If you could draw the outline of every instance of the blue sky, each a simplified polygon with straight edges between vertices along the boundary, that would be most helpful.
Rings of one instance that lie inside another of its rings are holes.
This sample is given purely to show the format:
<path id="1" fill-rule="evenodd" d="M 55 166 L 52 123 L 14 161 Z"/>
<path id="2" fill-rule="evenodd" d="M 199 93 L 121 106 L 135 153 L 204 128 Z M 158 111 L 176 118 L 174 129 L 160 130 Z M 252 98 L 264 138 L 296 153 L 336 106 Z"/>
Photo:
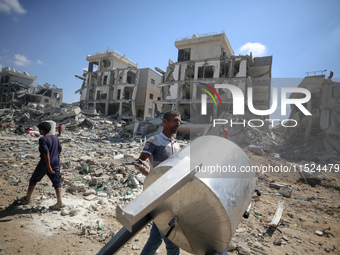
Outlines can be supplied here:
<path id="1" fill-rule="evenodd" d="M 235 54 L 248 54 L 250 49 L 255 56 L 273 56 L 272 78 L 303 78 L 306 72 L 327 69 L 326 76 L 333 70 L 335 79 L 340 77 L 340 0 L 284 0 L 231 1 L 227 0 L 215 1 L 150 1 L 117 1 L 101 0 L 97 1 L 77 0 L 30 0 L 0 0 L 0 68 L 8 66 L 37 77 L 35 84 L 53 83 L 64 90 L 64 102 L 74 102 L 79 100 L 79 94 L 73 93 L 81 87 L 82 81 L 73 76 L 82 74 L 83 69 L 87 67 L 86 55 L 109 49 L 115 49 L 134 61 L 140 68 L 151 67 L 158 67 L 165 70 L 169 59 L 177 62 L 177 50 L 174 45 L 176 39 L 196 34 L 225 31 Z"/>

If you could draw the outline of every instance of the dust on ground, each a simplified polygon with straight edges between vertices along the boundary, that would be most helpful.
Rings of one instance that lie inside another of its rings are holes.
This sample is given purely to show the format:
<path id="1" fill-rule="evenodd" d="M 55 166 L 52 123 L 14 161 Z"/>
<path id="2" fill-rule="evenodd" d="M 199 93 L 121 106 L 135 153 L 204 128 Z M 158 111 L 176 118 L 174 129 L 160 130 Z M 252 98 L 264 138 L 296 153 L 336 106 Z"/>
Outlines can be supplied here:
<path id="1" fill-rule="evenodd" d="M 60 211 L 52 211 L 47 208 L 55 202 L 54 191 L 47 176 L 38 185 L 34 194 L 35 200 L 31 205 L 23 205 L 15 202 L 17 198 L 25 195 L 30 175 L 33 171 L 36 164 L 37 152 L 37 144 L 35 139 L 22 140 L 22 147 L 18 146 L 18 140 L 10 142 L 1 139 L 0 196 L 0 254 L 96 254 L 112 237 L 122 226 L 115 218 L 115 209 L 117 205 L 124 205 L 140 193 L 142 188 L 141 183 L 134 187 L 124 186 L 124 179 L 130 175 L 121 171 L 134 171 L 126 168 L 120 169 L 115 162 L 108 166 L 100 164 L 100 158 L 82 158 L 85 162 L 94 161 L 91 166 L 99 165 L 97 169 L 92 170 L 93 177 L 91 181 L 85 178 L 87 174 L 81 173 L 85 179 L 79 180 L 77 176 L 73 176 L 71 169 L 82 171 L 82 162 L 79 161 L 69 169 L 65 171 L 64 190 L 64 199 L 67 209 Z M 257 187 L 263 194 L 259 197 L 254 197 L 254 201 L 249 218 L 241 221 L 230 246 L 229 254 L 340 254 L 340 226 L 339 222 L 340 208 L 339 180 L 337 173 L 325 174 L 318 185 L 311 185 L 297 173 L 278 174 L 274 173 L 258 173 L 257 178 Z M 149 224 L 120 250 L 118 254 L 126 255 L 139 254 L 147 241 L 151 225 Z M 289 166 L 291 163 L 269 155 L 257 155 L 253 151 L 245 150 L 253 165 Z M 84 193 L 88 192 L 88 187 L 83 188 L 82 181 L 93 182 L 92 187 L 105 175 L 111 176 L 107 182 L 116 185 L 120 184 L 119 188 L 111 189 L 102 186 L 88 196 L 95 195 L 94 199 L 86 198 Z M 274 229 L 269 229 L 268 224 L 274 216 L 278 204 L 280 200 L 284 200 L 284 208 L 279 226 Z M 69 139 L 64 141 L 65 152 L 74 150 Z M 66 161 L 71 157 L 76 157 L 71 153 L 64 153 L 61 161 Z M 18 157 L 18 151 L 22 152 L 25 147 L 25 153 L 31 153 L 30 157 Z M 129 145 L 121 145 L 120 149 L 126 149 L 130 159 L 136 156 L 128 152 Z M 159 250 L 159 254 L 167 254 L 163 243 Z M 287 189 L 288 193 L 278 189 L 274 184 Z M 98 173 L 98 168 L 104 169 L 104 173 Z M 82 146 L 87 152 L 91 151 L 86 146 Z M 189 254 L 181 249 L 181 254 Z"/>

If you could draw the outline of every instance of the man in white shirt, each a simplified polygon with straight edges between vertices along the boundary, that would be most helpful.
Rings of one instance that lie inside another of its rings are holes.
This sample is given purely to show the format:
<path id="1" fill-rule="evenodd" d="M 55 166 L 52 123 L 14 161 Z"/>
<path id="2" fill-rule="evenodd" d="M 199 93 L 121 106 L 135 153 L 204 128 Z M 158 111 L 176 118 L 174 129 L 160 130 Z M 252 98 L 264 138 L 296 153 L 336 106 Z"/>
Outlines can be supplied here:
<path id="1" fill-rule="evenodd" d="M 168 158 L 176 153 L 180 150 L 180 146 L 172 136 L 176 133 L 178 128 L 180 125 L 181 118 L 179 113 L 174 111 L 169 111 L 164 114 L 163 119 L 163 129 L 162 133 L 156 135 L 149 138 L 146 143 L 139 158 L 147 164 L 149 163 L 154 168 L 159 164 L 164 161 Z M 142 251 L 141 255 L 148 255 L 155 254 L 158 248 L 161 244 L 163 239 L 165 242 L 168 255 L 179 255 L 179 247 L 174 244 L 159 231 L 154 222 L 150 232 L 150 236 L 145 246 Z M 135 167 L 145 176 L 149 174 L 151 167 L 143 166 Z"/>

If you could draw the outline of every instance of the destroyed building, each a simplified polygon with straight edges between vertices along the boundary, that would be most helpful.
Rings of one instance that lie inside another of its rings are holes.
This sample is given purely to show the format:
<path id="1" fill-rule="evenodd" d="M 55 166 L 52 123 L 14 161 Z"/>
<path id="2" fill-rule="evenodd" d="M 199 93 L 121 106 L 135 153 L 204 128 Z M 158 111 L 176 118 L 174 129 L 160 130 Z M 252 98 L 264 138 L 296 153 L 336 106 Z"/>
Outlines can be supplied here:
<path id="1" fill-rule="evenodd" d="M 161 81 L 162 77 L 157 73 L 153 70 L 149 68 L 138 69 L 140 72 L 137 92 L 136 99 L 136 113 L 138 118 L 142 118 L 144 119 L 152 116 L 152 112 L 153 102 L 161 99 L 160 90 L 157 86 Z"/>
<path id="2" fill-rule="evenodd" d="M 284 135 L 284 137 L 295 143 L 303 143 L 308 141 L 312 137 L 321 137 L 326 153 L 332 153 L 335 151 L 340 152 L 340 83 L 331 81 L 333 73 L 326 79 L 324 74 L 318 75 L 314 72 L 315 75 L 308 74 L 297 87 L 307 89 L 311 94 L 311 98 L 307 103 L 303 104 L 311 115 L 305 115 L 299 110 L 295 104 L 291 104 L 290 120 L 295 120 L 296 126 L 291 122 L 286 124 L 291 127 L 273 129 L 275 132 Z M 295 99 L 304 97 L 304 95 L 300 93 L 292 93 L 290 96 L 291 99 Z M 323 73 L 325 70 L 320 72 Z"/>
<path id="3" fill-rule="evenodd" d="M 26 72 L 22 73 L 18 71 L 13 68 L 8 67 L 4 67 L 0 73 L 0 109 L 7 108 L 12 108 L 17 109 L 30 103 L 46 106 L 59 106 L 62 104 L 63 90 L 58 88 L 53 84 L 52 89 L 48 83 L 43 85 L 33 86 L 33 81 L 36 80 L 36 77 L 31 76 Z"/>
<path id="4" fill-rule="evenodd" d="M 83 84 L 81 88 L 77 92 L 81 92 L 80 103 L 83 110 L 95 110 L 106 115 L 113 115 L 120 119 L 134 121 L 137 117 L 144 119 L 151 116 L 152 108 L 152 102 L 160 98 L 160 92 L 157 86 L 161 81 L 161 75 L 148 68 L 139 69 L 138 64 L 132 61 L 120 53 L 114 50 L 108 50 L 105 52 L 98 52 L 94 55 L 88 55 L 86 59 L 89 63 L 87 72 L 84 73 Z"/>
<path id="5" fill-rule="evenodd" d="M 162 90 L 162 100 L 154 103 L 154 106 L 159 105 L 163 106 L 162 112 L 171 109 L 176 110 L 181 112 L 182 116 L 189 118 L 192 107 L 200 109 L 202 91 L 198 86 L 203 83 L 209 85 L 214 88 L 216 84 L 229 84 L 234 85 L 241 89 L 246 100 L 248 96 L 247 88 L 251 87 L 253 90 L 253 104 L 255 109 L 262 110 L 269 109 L 270 104 L 271 74 L 272 56 L 260 57 L 253 58 L 252 54 L 235 56 L 232 48 L 224 32 L 219 34 L 207 34 L 199 35 L 195 34 L 191 37 L 186 37 L 175 41 L 175 45 L 178 50 L 178 59 L 176 63 L 170 60 L 166 72 L 156 69 L 163 74 L 163 81 L 159 86 Z M 216 108 L 212 99 L 208 98 L 208 112 L 212 113 L 216 117 L 222 112 L 228 112 L 232 113 L 233 107 L 232 95 L 228 89 L 215 89 L 221 98 L 223 105 L 216 104 Z M 269 116 L 256 116 L 259 118 L 264 119 Z"/>

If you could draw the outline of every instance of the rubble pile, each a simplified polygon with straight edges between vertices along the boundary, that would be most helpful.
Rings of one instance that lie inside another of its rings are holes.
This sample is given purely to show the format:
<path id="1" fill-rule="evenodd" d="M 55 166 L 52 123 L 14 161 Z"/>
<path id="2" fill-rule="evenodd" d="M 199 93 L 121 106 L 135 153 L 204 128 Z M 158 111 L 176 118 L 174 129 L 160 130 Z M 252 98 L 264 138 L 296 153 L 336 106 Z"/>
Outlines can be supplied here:
<path id="1" fill-rule="evenodd" d="M 340 153 L 335 150 L 333 150 L 327 153 L 324 146 L 323 141 L 327 138 L 323 135 L 321 135 L 316 137 L 312 138 L 305 142 L 298 144 L 294 142 L 282 141 L 282 145 L 279 152 L 281 157 L 284 159 L 297 162 L 300 161 L 304 161 L 311 162 L 311 161 L 323 164 L 331 163 L 334 164 L 340 164 L 339 155 Z"/>
<path id="2" fill-rule="evenodd" d="M 92 240 L 96 236 L 100 242 L 114 234 L 117 229 L 107 232 L 105 236 L 97 234 L 101 230 L 99 226 L 103 224 L 100 218 L 106 215 L 112 217 L 118 204 L 122 206 L 135 197 L 142 191 L 143 177 L 133 166 L 123 164 L 135 160 L 141 150 L 141 142 L 135 142 L 114 144 L 110 142 L 106 143 L 99 139 L 88 136 L 74 135 L 72 139 L 67 135 L 59 138 L 63 148 L 61 156 L 61 171 L 63 176 L 64 202 L 67 207 L 60 212 L 60 217 L 50 222 L 43 217 L 39 221 L 49 228 L 66 230 L 70 228 L 75 229 L 81 234 L 91 236 Z M 1 177 L 11 186 L 15 186 L 18 195 L 25 195 L 29 179 L 39 160 L 38 143 L 38 138 L 25 134 L 20 136 L 8 131 L 1 131 L 6 136 L 0 136 L 0 145 L 2 153 L 0 159 L 0 165 Z M 18 199 L 6 208 L 2 206 L 2 210 L 26 211 L 30 213 L 49 214 L 54 213 L 46 208 L 53 203 L 55 194 L 54 188 L 49 185 L 49 179 L 45 177 L 36 187 L 34 203 L 27 205 L 21 205 Z M 75 221 L 68 218 L 75 216 L 82 218 Z M 47 229 L 39 227 L 42 232 Z M 101 222 L 98 226 L 97 220 Z"/>
<path id="3" fill-rule="evenodd" d="M 294 157 L 294 154 L 301 158 L 311 159 L 321 163 L 339 163 L 340 153 L 340 135 L 339 131 L 340 123 L 340 83 L 332 81 L 333 72 L 330 72 L 330 76 L 326 79 L 324 75 L 306 76 L 297 87 L 307 89 L 311 95 L 311 100 L 306 105 L 310 115 L 302 114 L 300 110 L 295 105 L 291 105 L 291 109 L 288 124 L 296 123 L 288 127 L 278 126 L 272 129 L 276 135 L 283 138 L 283 142 L 290 147 L 296 147 L 290 154 L 287 150 L 287 157 Z M 291 93 L 290 98 L 299 99 L 302 95 L 298 93 Z"/>
<path id="4" fill-rule="evenodd" d="M 60 108 L 44 108 L 42 105 L 30 103 L 29 107 L 23 107 L 20 109 L 10 109 L 8 108 L 0 109 L 0 118 L 3 128 L 8 128 L 9 131 L 13 131 L 19 126 L 30 127 L 37 131 L 36 125 L 43 121 L 53 121 L 57 123 L 57 125 L 62 125 L 65 134 L 73 134 L 81 136 L 81 140 L 86 137 L 93 140 L 105 140 L 108 142 L 114 142 L 129 139 L 150 137 L 150 136 L 161 131 L 162 121 L 161 119 L 149 119 L 142 121 L 137 121 L 131 124 L 123 120 L 115 118 L 111 116 L 105 117 L 95 111 L 88 111 L 82 110 L 78 107 Z"/>
<path id="5" fill-rule="evenodd" d="M 12 109 L 8 108 L 0 109 L 0 118 L 2 121 L 2 125 L 6 126 L 9 125 L 35 125 L 43 121 L 47 120 L 51 120 L 56 122 L 59 124 L 66 124 L 71 126 L 77 123 L 81 123 L 86 120 L 87 113 L 93 116 L 99 115 L 96 112 L 90 113 L 83 111 L 78 107 L 63 108 L 59 107 L 45 106 L 42 104 L 32 103 L 28 103 L 28 106 L 23 106 L 19 109 Z"/>
<path id="6" fill-rule="evenodd" d="M 158 118 L 150 118 L 130 123 L 118 118 L 117 120 L 112 116 L 104 116 L 94 111 L 86 111 L 74 106 L 63 108 L 54 107 L 50 108 L 38 104 L 30 103 L 29 107 L 23 107 L 20 109 L 0 109 L 0 118 L 4 127 L 10 127 L 13 132 L 17 126 L 33 127 L 37 132 L 35 126 L 42 121 L 51 120 L 63 126 L 64 134 L 76 134 L 81 140 L 88 139 L 96 141 L 100 140 L 105 143 L 122 141 L 127 142 L 136 139 L 145 139 L 162 131 L 162 118 L 161 114 Z M 248 122 L 243 118 L 234 116 L 228 113 L 222 113 L 219 119 L 225 119 L 237 124 L 230 126 L 226 125 L 229 130 L 229 139 L 241 147 L 245 148 L 250 145 L 259 147 L 267 154 L 275 155 L 287 160 L 297 162 L 304 160 L 320 163 L 339 163 L 339 151 L 326 149 L 325 141 L 330 137 L 325 134 L 320 134 L 316 136 L 310 137 L 306 141 L 298 143 L 294 140 L 286 139 L 281 135 L 277 128 L 269 129 L 264 127 L 256 128 L 249 125 L 245 125 L 239 124 Z M 210 124 L 203 125 L 195 124 L 183 120 L 177 136 L 178 139 L 188 140 L 203 135 L 215 135 L 222 136 L 221 124 L 214 127 Z"/>
<path id="7" fill-rule="evenodd" d="M 70 108 L 47 114 L 46 109 L 0 110 L 3 128 L 0 135 L 0 167 L 1 195 L 0 214 L 2 218 L 12 217 L 11 219 L 17 221 L 21 229 L 45 236 L 57 236 L 67 238 L 82 239 L 73 242 L 67 253 L 84 254 L 82 244 L 86 243 L 86 247 L 93 247 L 92 253 L 96 253 L 122 226 L 115 220 L 116 205 L 123 206 L 142 192 L 143 177 L 133 166 L 124 164 L 134 161 L 139 155 L 147 137 L 159 132 L 162 128 L 161 117 L 157 119 L 148 119 L 131 123 L 93 113 L 84 112 L 77 108 Z M 336 239 L 340 234 L 340 229 L 337 223 L 340 211 L 338 204 L 340 186 L 338 182 L 339 172 L 332 171 L 333 176 L 321 171 L 318 176 L 303 174 L 299 170 L 319 160 L 323 160 L 328 163 L 332 158 L 337 163 L 335 155 L 318 152 L 318 158 L 310 155 L 315 155 L 314 147 L 320 145 L 317 141 L 293 147 L 282 145 L 272 138 L 270 131 L 263 129 L 236 125 L 229 129 L 230 139 L 243 148 L 254 165 L 288 166 L 298 170 L 293 173 L 257 173 L 257 186 L 262 192 L 262 197 L 253 197 L 253 207 L 250 218 L 241 221 L 230 246 L 229 254 L 279 254 L 328 253 L 337 253 L 340 249 Z M 26 194 L 28 181 L 39 160 L 38 143 L 38 136 L 16 132 L 18 125 L 26 125 L 31 122 L 31 127 L 44 120 L 53 120 L 63 125 L 63 131 L 59 139 L 63 148 L 61 159 L 63 182 L 63 201 L 67 206 L 60 211 L 53 211 L 47 208 L 55 202 L 55 192 L 47 176 L 39 183 L 35 191 L 33 204 L 23 205 L 16 199 Z M 193 135 L 222 135 L 220 125 L 214 128 L 210 126 L 202 128 L 185 121 L 178 133 L 178 141 L 182 147 L 188 144 L 187 137 L 191 130 L 199 130 Z M 124 246 L 121 254 L 137 254 L 144 245 L 148 237 L 150 225 Z M 284 201 L 285 206 L 278 226 L 273 229 L 269 227 L 279 201 Z M 0 250 L 14 251 L 6 246 L 10 243 L 15 244 L 18 240 L 8 238 L 9 234 L 4 234 L 4 242 L 1 242 Z M 166 248 L 162 247 L 159 254 L 164 254 Z M 295 252 L 295 247 L 299 247 L 299 252 Z"/>
<path id="8" fill-rule="evenodd" d="M 39 160 L 38 145 L 38 138 L 25 134 L 21 136 L 7 130 L 2 132 L 0 139 L 1 154 L 0 158 L 1 188 L 2 193 L 0 214 L 20 215 L 16 219 L 23 230 L 46 236 L 52 236 L 81 238 L 81 244 L 73 243 L 71 249 L 78 249 L 73 254 L 84 254 L 83 251 L 96 244 L 94 254 L 122 227 L 115 219 L 115 210 L 117 205 L 123 206 L 142 192 L 143 177 L 130 165 L 124 164 L 134 160 L 139 154 L 144 143 L 144 139 L 131 139 L 127 142 L 112 142 L 103 137 L 105 126 L 104 120 L 98 120 L 104 122 L 96 132 L 81 129 L 77 132 L 66 131 L 59 137 L 63 147 L 61 158 L 64 191 L 63 200 L 67 206 L 60 211 L 51 211 L 48 206 L 55 203 L 55 193 L 47 176 L 38 184 L 34 196 L 34 203 L 27 205 L 20 204 L 15 198 L 25 195 L 30 176 Z M 257 187 L 262 193 L 262 197 L 253 196 L 253 207 L 249 218 L 241 221 L 230 246 L 229 254 L 273 254 L 338 253 L 340 248 L 336 240 L 340 233 L 337 222 L 340 214 L 340 209 L 337 202 L 340 198 L 339 185 L 335 179 L 323 178 L 319 184 L 312 186 L 300 179 L 298 173 L 282 175 L 260 172 L 257 176 Z M 266 156 L 260 156 L 256 151 L 245 149 L 246 153 L 254 165 L 266 164 L 277 165 L 289 165 L 290 163 L 270 153 Z M 121 254 L 136 254 L 145 245 L 150 225 L 124 246 Z M 278 201 L 284 201 L 285 206 L 278 226 L 273 229 L 269 227 L 269 223 L 274 216 Z M 5 247 L 16 240 L 5 238 L 1 246 Z M 179 141 L 183 147 L 187 142 Z M 89 242 L 85 247 L 77 246 Z M 162 247 L 159 254 L 166 250 Z M 300 252 L 294 252 L 297 246 Z M 9 191 L 11 186 L 13 192 Z"/>
<path id="9" fill-rule="evenodd" d="M 268 173 L 257 174 L 257 188 L 261 191 L 262 195 L 253 197 L 253 208 L 252 213 L 248 219 L 242 219 L 231 242 L 228 254 L 262 254 L 339 254 L 340 248 L 337 236 L 340 232 L 338 221 L 340 210 L 338 203 L 340 196 L 338 187 L 334 186 L 332 187 L 325 185 L 313 187 L 299 180 L 296 175 L 275 175 Z M 270 223 L 280 202 L 285 205 L 278 226 L 272 227 Z M 251 152 L 247 152 L 253 163 L 257 164 L 264 162 L 264 157 L 255 154 Z M 327 182 L 336 185 L 339 181 L 336 179 L 327 179 Z M 275 160 L 270 158 L 271 164 L 275 164 Z"/>
<path id="10" fill-rule="evenodd" d="M 236 117 L 229 113 L 222 113 L 219 117 L 219 119 L 227 120 L 231 123 L 238 123 L 231 126 L 229 124 L 225 124 L 229 131 L 229 139 L 235 143 L 239 146 L 244 149 L 255 148 L 258 150 L 263 150 L 265 154 L 278 155 L 282 152 L 282 147 L 275 139 L 270 129 L 266 127 L 262 127 L 258 128 L 247 125 L 247 120 L 239 116 Z M 210 125 L 206 125 L 206 129 L 201 131 L 199 135 L 212 135 L 223 136 L 222 131 L 221 124 L 214 126 Z"/>

